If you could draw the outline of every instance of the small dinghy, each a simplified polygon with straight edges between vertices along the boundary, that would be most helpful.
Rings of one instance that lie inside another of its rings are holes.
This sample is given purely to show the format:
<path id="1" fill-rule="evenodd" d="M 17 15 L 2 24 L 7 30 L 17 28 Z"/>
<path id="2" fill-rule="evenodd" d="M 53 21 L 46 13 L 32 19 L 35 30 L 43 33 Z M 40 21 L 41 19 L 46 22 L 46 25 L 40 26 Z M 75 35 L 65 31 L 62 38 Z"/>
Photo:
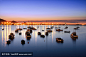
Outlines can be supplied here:
<path id="1" fill-rule="evenodd" d="M 29 26 L 28 28 L 32 30 L 38 30 L 36 28 L 32 27 Z"/>
<path id="2" fill-rule="evenodd" d="M 47 32 L 52 32 L 52 30 L 47 30 Z"/>
<path id="3" fill-rule="evenodd" d="M 75 27 L 77 28 L 73 28 L 76 30 L 77 30 L 81 27 Z"/>
<path id="4" fill-rule="evenodd" d="M 20 29 L 16 29 L 18 30 L 22 30 L 22 28 L 18 28 Z"/>
<path id="5" fill-rule="evenodd" d="M 4 30 L 4 29 L 5 28 L 1 29 Z"/>
<path id="6" fill-rule="evenodd" d="M 26 39 L 29 40 L 31 39 L 31 36 L 29 31 L 26 31 L 25 36 L 26 34 Z"/>
<path id="7" fill-rule="evenodd" d="M 55 30 L 58 31 L 62 31 L 64 30 L 58 29 Z"/>
<path id="8" fill-rule="evenodd" d="M 78 35 L 76 35 L 76 32 L 74 32 L 71 34 L 71 38 L 78 38 Z"/>
<path id="9" fill-rule="evenodd" d="M 64 31 L 64 33 L 70 33 L 70 31 Z"/>
<path id="10" fill-rule="evenodd" d="M 18 30 L 16 28 L 15 32 L 18 33 Z"/>
<path id="11" fill-rule="evenodd" d="M 48 29 L 52 29 L 50 28 L 45 28 Z"/>
<path id="12" fill-rule="evenodd" d="M 21 43 L 22 45 L 25 44 L 25 40 L 21 40 Z"/>
<path id="13" fill-rule="evenodd" d="M 41 32 L 38 32 L 38 35 L 41 35 Z"/>
<path id="14" fill-rule="evenodd" d="M 23 34 L 21 33 L 20 31 L 19 35 Z"/>
<path id="15" fill-rule="evenodd" d="M 78 28 L 73 28 L 76 30 L 78 30 Z"/>
<path id="16" fill-rule="evenodd" d="M 44 38 L 45 36 L 46 35 L 41 35 L 39 36 Z"/>
<path id="17" fill-rule="evenodd" d="M 59 43 L 63 43 L 64 40 L 60 38 L 56 38 L 56 41 Z"/>
<path id="18" fill-rule="evenodd" d="M 11 40 L 13 40 L 15 35 L 12 33 L 10 33 L 9 38 Z"/>
<path id="19" fill-rule="evenodd" d="M 53 27 L 55 26 L 51 26 L 51 29 L 55 28 Z"/>
<path id="20" fill-rule="evenodd" d="M 81 28 L 79 26 L 75 28 Z"/>
<path id="21" fill-rule="evenodd" d="M 26 30 L 25 35 L 30 35 L 30 33 L 31 32 L 27 31 Z"/>
<path id="22" fill-rule="evenodd" d="M 48 36 L 48 32 L 45 32 L 45 35 Z"/>
<path id="23" fill-rule="evenodd" d="M 63 29 L 67 29 L 68 27 L 67 26 Z"/>
<path id="24" fill-rule="evenodd" d="M 44 31 L 43 29 L 42 31 Z"/>
<path id="25" fill-rule="evenodd" d="M 9 39 L 7 42 L 8 46 L 11 42 Z"/>

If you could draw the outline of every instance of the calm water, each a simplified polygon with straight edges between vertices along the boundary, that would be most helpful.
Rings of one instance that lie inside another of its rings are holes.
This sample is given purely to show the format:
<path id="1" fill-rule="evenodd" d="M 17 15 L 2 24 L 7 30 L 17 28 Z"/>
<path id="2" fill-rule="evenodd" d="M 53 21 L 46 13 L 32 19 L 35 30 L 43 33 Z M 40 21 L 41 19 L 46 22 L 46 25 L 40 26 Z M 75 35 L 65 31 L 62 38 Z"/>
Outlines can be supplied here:
<path id="1" fill-rule="evenodd" d="M 33 52 L 33 56 L 31 57 L 58 57 L 56 56 L 61 57 L 86 57 L 86 26 L 79 26 L 80 27 L 79 30 L 76 30 L 77 35 L 78 35 L 78 39 L 74 40 L 70 37 L 70 34 L 75 31 L 75 30 L 72 29 L 78 26 L 69 26 L 68 25 L 68 29 L 64 29 L 65 27 L 66 26 L 58 25 L 53 25 L 54 27 L 52 30 L 54 32 L 50 33 L 49 34 L 47 37 L 43 38 L 42 39 L 39 35 L 38 37 L 37 31 L 38 32 L 40 31 L 44 36 L 47 27 L 51 27 L 52 25 L 39 25 L 39 28 L 37 30 L 33 30 L 32 34 L 31 35 L 31 39 L 29 40 L 27 40 L 25 35 L 26 29 L 24 29 L 20 32 L 22 32 L 22 35 L 20 35 L 17 33 L 15 33 L 15 29 L 18 28 L 19 28 L 19 25 L 0 25 L 0 52 L 29 52 Z M 9 40 L 9 37 L 8 37 L 11 32 L 13 32 L 15 35 L 15 37 L 13 41 L 10 42 L 12 43 L 8 45 L 7 46 L 6 41 Z M 57 37 L 61 37 L 64 41 L 63 43 L 57 43 L 56 40 Z M 59 32 L 55 31 L 55 27 L 62 27 L 60 28 L 63 29 L 63 32 Z M 20 28 L 24 28 L 24 27 L 26 28 L 28 28 L 26 27 L 30 25 L 21 25 L 20 24 Z M 24 41 L 25 39 L 25 43 L 23 46 L 21 43 L 22 38 Z M 70 31 L 70 33 L 64 33 L 64 31 Z M 33 25 L 33 27 L 37 28 L 37 25 Z M 1 29 L 4 28 L 4 30 Z M 29 45 L 28 43 L 29 41 Z M 45 31 L 42 31 L 43 30 Z M 1 56 L 1 53 L 0 54 Z"/>

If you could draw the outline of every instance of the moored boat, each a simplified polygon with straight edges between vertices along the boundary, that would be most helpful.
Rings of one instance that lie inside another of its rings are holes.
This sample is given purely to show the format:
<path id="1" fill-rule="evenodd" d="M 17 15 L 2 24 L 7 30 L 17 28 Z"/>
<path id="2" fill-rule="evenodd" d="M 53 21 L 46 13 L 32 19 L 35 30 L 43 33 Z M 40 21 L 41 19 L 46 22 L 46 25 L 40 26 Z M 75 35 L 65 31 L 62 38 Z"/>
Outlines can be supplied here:
<path id="1" fill-rule="evenodd" d="M 45 36 L 46 35 L 41 35 L 39 36 L 44 38 Z"/>
<path id="2" fill-rule="evenodd" d="M 64 40 L 60 38 L 56 38 L 56 40 L 59 44 L 61 42 L 62 44 Z"/>
<path id="3" fill-rule="evenodd" d="M 21 40 L 21 43 L 22 45 L 25 44 L 25 40 Z"/>
<path id="4" fill-rule="evenodd" d="M 41 35 L 41 32 L 38 32 L 38 35 Z"/>
<path id="5" fill-rule="evenodd" d="M 67 29 L 68 27 L 67 26 L 63 29 Z"/>
<path id="6" fill-rule="evenodd" d="M 64 30 L 58 29 L 55 30 L 58 31 L 62 31 Z"/>
<path id="7" fill-rule="evenodd" d="M 47 30 L 47 32 L 52 32 L 52 30 Z"/>
<path id="8" fill-rule="evenodd" d="M 48 32 L 45 32 L 45 35 L 48 36 Z"/>
<path id="9" fill-rule="evenodd" d="M 9 38 L 11 40 L 13 40 L 15 35 L 12 33 L 10 33 Z"/>
<path id="10" fill-rule="evenodd" d="M 74 32 L 71 34 L 71 38 L 78 38 L 78 35 L 76 35 L 76 32 Z"/>
<path id="11" fill-rule="evenodd" d="M 8 46 L 11 42 L 9 39 L 7 42 Z"/>
<path id="12" fill-rule="evenodd" d="M 64 31 L 64 33 L 70 33 L 70 31 Z"/>
<path id="13" fill-rule="evenodd" d="M 48 29 L 52 29 L 50 28 L 45 28 Z"/>
<path id="14" fill-rule="evenodd" d="M 4 30 L 4 29 L 5 28 L 1 29 Z"/>

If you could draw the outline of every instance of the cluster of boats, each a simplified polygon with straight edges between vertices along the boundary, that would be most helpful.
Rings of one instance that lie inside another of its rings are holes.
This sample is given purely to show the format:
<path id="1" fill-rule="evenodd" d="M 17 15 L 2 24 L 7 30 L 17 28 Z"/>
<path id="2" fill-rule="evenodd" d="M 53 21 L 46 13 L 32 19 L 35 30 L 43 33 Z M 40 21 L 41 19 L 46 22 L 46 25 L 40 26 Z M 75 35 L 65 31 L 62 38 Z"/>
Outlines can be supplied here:
<path id="1" fill-rule="evenodd" d="M 26 39 L 29 40 L 31 39 L 31 34 L 33 31 L 34 30 L 38 30 L 34 27 L 28 26 L 30 27 L 25 28 L 21 29 L 23 28 L 19 28 L 14 31 L 17 33 L 18 33 L 18 31 L 20 36 L 21 34 L 23 33 L 19 32 L 20 31 L 24 29 L 28 29 L 27 30 L 25 33 Z M 46 30 L 45 35 L 42 35 L 41 32 L 38 32 L 38 35 L 43 38 L 45 38 L 45 36 L 48 36 L 50 32 L 51 34 L 53 31 L 51 30 L 55 27 L 53 26 L 49 27 L 51 28 L 46 28 Z M 7 44 L 10 44 L 12 42 L 10 40 L 13 40 L 15 35 L 12 33 L 10 33 L 9 37 L 10 41 L 9 39 L 7 42 Z M 74 40 L 76 40 L 78 37 L 78 35 L 76 35 L 76 32 L 74 32 L 69 36 Z M 56 42 L 61 43 L 65 42 L 64 41 L 64 40 L 60 38 L 56 38 Z M 60 29 L 60 27 L 56 28 L 58 27 L 56 27 L 55 26 L 56 31 L 57 31 L 59 32 L 64 30 Z M 21 44 L 25 44 L 25 40 L 21 40 Z M 64 31 L 64 33 L 70 33 L 70 31 Z M 68 27 L 67 26 L 63 29 L 67 29 Z M 81 27 L 76 27 L 77 29 Z M 38 26 L 37 28 L 39 28 Z M 42 31 L 44 31 L 43 29 Z M 75 29 L 75 28 L 74 27 L 74 29 Z"/>
<path id="2" fill-rule="evenodd" d="M 7 41 L 8 46 L 11 42 L 10 40 L 12 40 L 13 40 L 15 35 L 12 33 L 10 33 L 9 38 L 9 39 L 11 39 Z"/>
<path id="3" fill-rule="evenodd" d="M 78 35 L 76 35 L 76 32 L 72 32 L 70 36 L 73 40 L 76 40 L 78 37 Z M 56 38 L 56 42 L 61 43 L 63 43 L 64 40 L 60 38 Z M 56 30 L 57 31 L 59 32 L 64 30 L 60 29 L 60 27 L 59 26 L 57 30 L 57 26 L 56 28 L 55 26 Z M 75 27 L 77 28 L 73 28 L 76 30 L 77 30 L 81 27 Z M 64 33 L 70 33 L 70 31 L 64 31 Z M 68 29 L 67 25 L 64 29 Z"/>

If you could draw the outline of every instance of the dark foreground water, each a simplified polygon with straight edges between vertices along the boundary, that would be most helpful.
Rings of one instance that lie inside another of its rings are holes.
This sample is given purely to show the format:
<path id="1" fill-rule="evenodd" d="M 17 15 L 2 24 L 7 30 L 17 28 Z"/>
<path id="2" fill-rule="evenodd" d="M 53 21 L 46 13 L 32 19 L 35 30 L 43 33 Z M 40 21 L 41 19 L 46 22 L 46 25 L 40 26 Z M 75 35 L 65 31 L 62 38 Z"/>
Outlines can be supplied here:
<path id="1" fill-rule="evenodd" d="M 72 29 L 78 26 L 74 26 L 72 25 L 73 26 L 68 26 L 68 29 L 64 29 L 65 26 L 59 25 L 53 25 L 54 27 L 52 30 L 53 31 L 51 34 L 50 32 L 48 36 L 45 36 L 45 38 L 41 38 L 37 33 L 40 31 L 44 36 L 46 29 L 46 27 L 51 27 L 52 25 L 39 25 L 39 28 L 37 30 L 33 30 L 32 34 L 31 35 L 31 39 L 29 40 L 27 40 L 25 35 L 26 29 L 24 29 L 20 32 L 22 32 L 22 35 L 20 35 L 17 33 L 15 33 L 15 29 L 20 27 L 18 26 L 20 25 L 0 25 L 0 52 L 26 52 L 33 52 L 33 56 L 29 56 L 32 57 L 86 57 L 86 26 L 79 26 L 80 27 L 79 30 L 76 30 L 77 35 L 78 35 L 78 39 L 74 40 L 70 37 L 70 34 L 75 31 L 75 30 Z M 8 39 L 9 41 L 9 37 L 8 37 L 11 32 L 15 34 L 15 38 L 12 42 L 11 40 L 11 44 L 7 45 L 6 42 Z M 57 43 L 56 40 L 57 37 L 61 37 L 64 41 L 63 43 Z M 59 32 L 55 31 L 55 27 L 62 27 L 60 28 L 63 29 L 63 32 Z M 30 25 L 21 25 L 20 28 L 21 28 L 27 27 L 26 28 Z M 25 43 L 23 46 L 21 43 L 22 38 L 24 41 L 25 39 Z M 70 31 L 70 33 L 64 33 L 64 31 Z M 33 27 L 37 28 L 37 25 L 33 25 Z M 2 57 L 6 57 L 7 56 L 2 56 Z M 4 28 L 4 30 L 1 29 Z M 0 57 L 1 55 L 1 53 L 0 53 Z M 12 57 L 11 55 L 10 57 Z M 18 55 L 17 57 L 19 57 Z M 28 55 L 27 57 L 29 57 Z M 45 31 L 42 31 L 43 30 Z"/>

